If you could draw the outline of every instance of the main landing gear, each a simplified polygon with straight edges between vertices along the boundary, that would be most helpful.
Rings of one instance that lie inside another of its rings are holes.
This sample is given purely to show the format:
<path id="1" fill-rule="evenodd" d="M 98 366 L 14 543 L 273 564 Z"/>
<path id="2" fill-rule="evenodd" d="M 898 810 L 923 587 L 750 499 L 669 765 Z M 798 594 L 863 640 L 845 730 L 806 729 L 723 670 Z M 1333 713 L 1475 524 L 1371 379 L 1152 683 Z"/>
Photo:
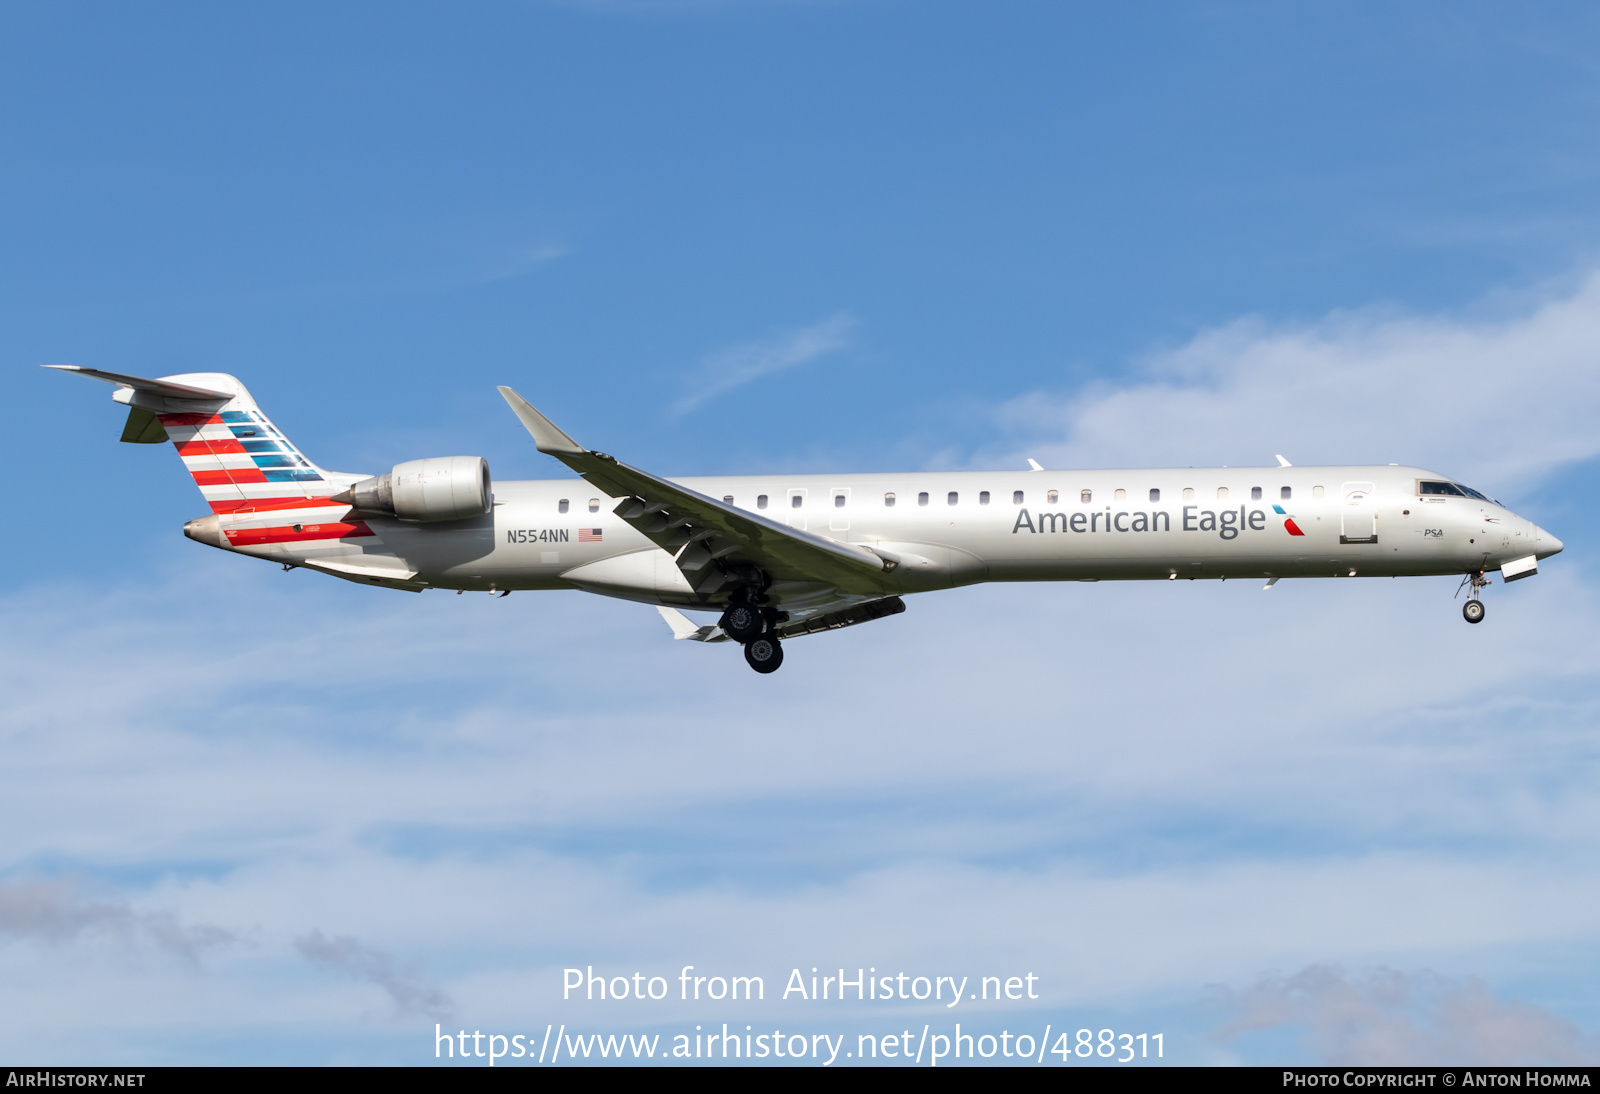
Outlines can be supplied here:
<path id="1" fill-rule="evenodd" d="M 1481 599 L 1479 590 L 1491 584 L 1482 570 L 1464 576 L 1457 592 L 1458 596 L 1461 589 L 1469 587 L 1469 598 L 1463 606 L 1462 614 L 1469 624 L 1478 624 L 1485 618 L 1486 608 Z"/>
<path id="2" fill-rule="evenodd" d="M 757 672 L 767 674 L 776 671 L 783 662 L 783 651 L 775 629 L 780 619 L 779 613 L 764 604 L 765 598 L 754 586 L 740 591 L 724 613 L 719 624 L 724 633 L 742 645 L 747 663 Z"/>
<path id="3" fill-rule="evenodd" d="M 766 674 L 774 672 L 782 665 L 783 653 L 781 645 L 777 638 L 771 635 L 763 635 L 744 645 L 744 655 L 747 662 L 758 673 Z"/>
<path id="4" fill-rule="evenodd" d="M 721 621 L 721 629 L 732 638 L 743 645 L 747 645 L 762 634 L 768 625 L 758 605 L 747 603 L 735 603 L 726 610 Z"/>

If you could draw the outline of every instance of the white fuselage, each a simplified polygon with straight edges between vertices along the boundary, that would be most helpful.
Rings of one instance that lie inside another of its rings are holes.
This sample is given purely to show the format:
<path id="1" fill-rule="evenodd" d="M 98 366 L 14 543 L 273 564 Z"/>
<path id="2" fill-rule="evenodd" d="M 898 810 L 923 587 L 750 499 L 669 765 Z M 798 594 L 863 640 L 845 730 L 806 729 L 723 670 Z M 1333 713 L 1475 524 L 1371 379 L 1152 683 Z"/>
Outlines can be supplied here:
<path id="1" fill-rule="evenodd" d="M 987 581 L 1019 581 L 1462 574 L 1497 569 L 1503 562 L 1557 553 L 1561 541 L 1495 503 L 1465 496 L 1428 496 L 1419 492 L 1423 481 L 1449 481 L 1447 477 L 1407 466 L 1353 466 L 708 477 L 673 480 L 694 491 L 814 534 L 878 549 L 903 561 L 881 579 L 885 596 Z M 478 518 L 427 525 L 364 515 L 375 536 L 351 545 L 291 542 L 240 546 L 233 549 L 286 562 L 337 559 L 391 564 L 416 575 L 411 581 L 427 587 L 506 590 L 576 588 L 649 602 L 690 607 L 710 606 L 693 592 L 667 553 L 612 514 L 619 500 L 602 496 L 582 478 L 495 482 L 493 512 Z M 822 588 L 773 589 L 779 603 L 826 597 Z M 227 529 L 270 522 L 273 517 L 241 514 L 225 520 Z"/>

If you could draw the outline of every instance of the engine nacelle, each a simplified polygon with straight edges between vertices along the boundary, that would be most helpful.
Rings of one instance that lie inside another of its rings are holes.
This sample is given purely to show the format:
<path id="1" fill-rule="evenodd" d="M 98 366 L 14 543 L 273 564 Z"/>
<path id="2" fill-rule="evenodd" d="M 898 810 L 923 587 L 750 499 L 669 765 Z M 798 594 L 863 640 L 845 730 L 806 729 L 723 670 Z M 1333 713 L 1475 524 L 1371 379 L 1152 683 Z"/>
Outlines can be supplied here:
<path id="1" fill-rule="evenodd" d="M 332 500 L 352 504 L 360 511 L 393 515 L 402 520 L 420 522 L 436 522 L 466 519 L 488 513 L 493 505 L 492 481 L 487 462 L 483 458 L 458 456 L 408 461 L 397 465 L 389 473 L 361 480 Z"/>

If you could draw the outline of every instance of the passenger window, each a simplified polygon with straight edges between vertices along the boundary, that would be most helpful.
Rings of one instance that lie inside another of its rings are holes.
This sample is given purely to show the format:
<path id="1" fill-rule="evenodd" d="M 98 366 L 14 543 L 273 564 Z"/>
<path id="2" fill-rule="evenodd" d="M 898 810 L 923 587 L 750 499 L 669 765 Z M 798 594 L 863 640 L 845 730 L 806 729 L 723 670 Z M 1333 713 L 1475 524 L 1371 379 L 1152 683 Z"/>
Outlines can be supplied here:
<path id="1" fill-rule="evenodd" d="M 989 491 L 982 491 L 979 495 L 979 505 L 989 505 L 991 496 Z"/>
<path id="2" fill-rule="evenodd" d="M 841 494 L 834 494 L 834 504 L 836 508 L 842 508 L 845 504 L 845 495 Z"/>
<path id="3" fill-rule="evenodd" d="M 757 497 L 757 509 L 763 509 L 767 508 L 768 502 L 768 495 L 762 494 Z"/>
<path id="4" fill-rule="evenodd" d="M 558 511 L 564 514 L 569 511 L 569 499 L 560 499 L 558 503 Z"/>
<path id="5" fill-rule="evenodd" d="M 1312 493 L 1313 499 L 1320 499 L 1324 497 L 1324 487 L 1319 485 L 1313 487 Z"/>
<path id="6" fill-rule="evenodd" d="M 1014 491 L 1013 496 L 1013 504 L 1020 505 L 1024 503 L 1024 492 L 1019 490 L 1020 491 Z"/>
<path id="7" fill-rule="evenodd" d="M 1114 491 L 1114 500 L 1119 501 L 1124 501 L 1126 498 L 1126 490 L 1122 488 L 1119 488 Z"/>
<path id="8" fill-rule="evenodd" d="M 947 504 L 951 506 L 957 505 L 959 497 L 958 492 L 951 491 L 947 496 Z"/>
<path id="9" fill-rule="evenodd" d="M 1195 493 L 1194 488 L 1183 488 L 1183 499 L 1187 501 L 1194 499 Z"/>
<path id="10" fill-rule="evenodd" d="M 1281 500 L 1290 500 L 1292 495 L 1292 491 L 1291 487 L 1285 486 L 1280 489 L 1280 496 Z"/>
<path id="11" fill-rule="evenodd" d="M 1058 503 L 1059 497 L 1058 491 L 1054 490 L 1047 491 L 1047 503 L 1053 505 Z"/>
<path id="12" fill-rule="evenodd" d="M 892 492 L 886 492 L 884 496 L 884 503 L 886 507 L 894 507 L 896 500 L 896 495 Z"/>
<path id="13" fill-rule="evenodd" d="M 791 508 L 799 508 L 803 506 L 804 496 L 800 494 L 795 494 L 791 496 Z"/>
<path id="14" fill-rule="evenodd" d="M 927 506 L 929 503 L 929 494 L 926 492 L 919 492 L 918 497 L 918 506 Z"/>
<path id="15" fill-rule="evenodd" d="M 1088 489 L 1081 490 L 1080 499 L 1080 503 L 1085 504 L 1091 503 L 1092 499 L 1092 490 Z"/>
<path id="16" fill-rule="evenodd" d="M 1229 497 L 1229 489 L 1226 487 L 1218 487 L 1216 494 L 1218 501 L 1226 501 Z"/>
<path id="17" fill-rule="evenodd" d="M 1252 487 L 1251 492 L 1251 500 L 1261 500 L 1262 496 L 1262 488 L 1258 486 L 1256 487 Z"/>
<path id="18" fill-rule="evenodd" d="M 1160 490 L 1157 488 L 1152 488 L 1149 492 L 1149 498 L 1150 502 L 1160 502 Z"/>
<path id="19" fill-rule="evenodd" d="M 588 508 L 589 512 L 594 513 L 598 512 L 600 507 L 600 503 L 598 498 L 590 498 L 588 504 Z"/>
<path id="20" fill-rule="evenodd" d="M 734 501 L 734 495 L 728 495 L 723 497 L 723 501 L 728 504 L 732 504 Z"/>

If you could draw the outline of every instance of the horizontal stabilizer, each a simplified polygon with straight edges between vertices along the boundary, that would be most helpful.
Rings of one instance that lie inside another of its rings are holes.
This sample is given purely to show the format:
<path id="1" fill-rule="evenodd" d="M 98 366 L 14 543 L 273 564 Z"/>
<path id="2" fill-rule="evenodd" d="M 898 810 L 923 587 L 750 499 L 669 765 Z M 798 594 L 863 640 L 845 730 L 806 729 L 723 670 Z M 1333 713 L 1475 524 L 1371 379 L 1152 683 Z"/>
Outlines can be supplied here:
<path id="1" fill-rule="evenodd" d="M 167 381 L 144 378 L 70 365 L 47 365 L 42 367 L 86 376 L 124 387 L 146 392 L 165 398 L 196 401 L 225 402 L 235 397 L 231 394 Z"/>

